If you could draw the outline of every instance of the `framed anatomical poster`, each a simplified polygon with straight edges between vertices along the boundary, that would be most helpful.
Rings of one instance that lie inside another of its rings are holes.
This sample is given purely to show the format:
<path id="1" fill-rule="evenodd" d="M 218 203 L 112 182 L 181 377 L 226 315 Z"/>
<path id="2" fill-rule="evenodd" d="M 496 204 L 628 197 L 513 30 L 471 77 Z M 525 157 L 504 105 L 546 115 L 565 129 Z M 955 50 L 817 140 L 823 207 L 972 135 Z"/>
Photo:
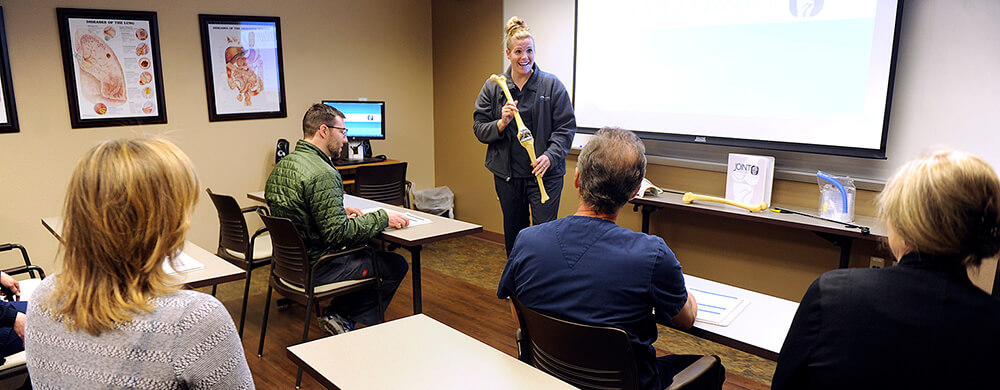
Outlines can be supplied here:
<path id="1" fill-rule="evenodd" d="M 209 15 L 199 15 L 210 121 L 287 117 L 284 87 L 280 26 L 279 17 Z"/>
<path id="2" fill-rule="evenodd" d="M 0 133 L 14 133 L 19 131 L 18 121 L 15 104 L 7 45 L 3 11 L 2 7 L 0 7 Z"/>
<path id="3" fill-rule="evenodd" d="M 72 128 L 167 123 L 166 117 L 156 12 L 57 8 L 57 12 Z"/>

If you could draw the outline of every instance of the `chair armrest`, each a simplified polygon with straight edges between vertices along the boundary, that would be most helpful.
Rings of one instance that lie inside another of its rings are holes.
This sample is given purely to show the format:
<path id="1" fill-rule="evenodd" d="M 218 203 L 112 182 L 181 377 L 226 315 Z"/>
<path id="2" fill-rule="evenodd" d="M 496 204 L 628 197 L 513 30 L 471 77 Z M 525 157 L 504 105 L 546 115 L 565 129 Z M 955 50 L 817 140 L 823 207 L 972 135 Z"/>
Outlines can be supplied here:
<path id="1" fill-rule="evenodd" d="M 370 250 L 370 248 L 366 245 L 362 245 L 335 252 L 326 254 L 321 257 L 312 265 L 312 269 L 314 270 L 320 265 L 335 258 L 346 255 L 361 251 Z"/>
<path id="2" fill-rule="evenodd" d="M 406 179 L 404 186 L 404 207 L 408 209 L 413 209 L 412 205 L 413 201 L 412 182 Z"/>
<path id="3" fill-rule="evenodd" d="M 688 384 L 697 379 L 710 370 L 713 366 L 719 362 L 719 358 L 715 356 L 703 356 L 696 361 L 676 374 L 673 378 L 673 382 L 671 384 L 666 390 L 674 390 L 681 389 Z"/>
<path id="4" fill-rule="evenodd" d="M 24 266 L 20 266 L 4 269 L 3 272 L 9 275 L 13 275 L 25 273 L 31 271 L 38 271 L 42 278 L 46 277 L 45 276 L 45 272 L 40 267 L 33 265 L 26 265 Z"/>
<path id="5" fill-rule="evenodd" d="M 269 215 L 269 211 L 266 207 L 257 205 L 259 206 L 249 206 L 241 209 L 242 214 L 243 213 L 256 212 L 261 213 L 264 215 Z"/>
<path id="6" fill-rule="evenodd" d="M 251 243 L 252 242 L 259 236 L 264 233 L 268 231 L 266 227 L 262 227 L 258 229 L 257 229 L 250 238 Z"/>
<path id="7" fill-rule="evenodd" d="M 21 253 L 23 258 L 27 259 L 27 255 L 26 250 L 23 246 L 17 243 L 7 243 L 5 244 L 0 244 L 0 252 L 9 251 L 14 249 L 18 249 Z"/>
<path id="8" fill-rule="evenodd" d="M 521 361 L 530 365 L 530 354 L 526 352 L 528 352 L 528 347 L 526 344 L 526 340 L 523 339 L 522 330 L 521 328 L 517 328 L 515 334 L 515 338 L 516 344 L 518 351 L 518 359 Z"/>

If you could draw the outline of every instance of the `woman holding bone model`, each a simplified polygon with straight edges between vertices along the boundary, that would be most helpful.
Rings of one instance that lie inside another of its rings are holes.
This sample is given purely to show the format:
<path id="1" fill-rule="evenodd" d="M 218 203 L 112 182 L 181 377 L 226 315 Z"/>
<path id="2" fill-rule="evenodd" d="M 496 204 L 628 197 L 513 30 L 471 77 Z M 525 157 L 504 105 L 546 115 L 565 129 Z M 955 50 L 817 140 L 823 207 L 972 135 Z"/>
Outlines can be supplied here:
<path id="1" fill-rule="evenodd" d="M 515 16 L 505 24 L 505 54 L 511 65 L 499 80 L 487 80 L 477 99 L 474 115 L 474 133 L 480 142 L 487 144 L 485 165 L 493 174 L 497 193 L 503 214 L 505 242 L 508 255 L 519 231 L 529 226 L 529 209 L 532 223 L 537 224 L 553 220 L 557 215 L 565 170 L 565 157 L 569 150 L 576 130 L 575 117 L 569 95 L 560 80 L 554 75 L 541 71 L 535 62 L 535 42 L 524 21 Z M 520 138 L 516 119 L 518 115 L 532 136 Z M 531 138 L 536 159 L 532 159 L 527 149 Z M 506 84 L 513 101 L 508 100 L 500 84 Z M 539 189 L 539 181 L 544 182 L 544 192 Z M 546 202 L 545 193 L 550 197 Z"/>
<path id="2" fill-rule="evenodd" d="M 802 300 L 780 353 L 772 384 L 774 389 L 915 389 L 950 388 L 975 389 L 996 388 L 995 371 L 1000 365 L 1000 331 L 1000 301 L 973 285 L 966 268 L 979 266 L 982 260 L 1000 253 L 1000 183 L 994 171 L 983 159 L 959 152 L 942 152 L 910 162 L 895 174 L 879 197 L 879 214 L 886 221 L 889 247 L 899 264 L 885 269 L 846 269 L 827 272 L 811 285 Z"/>

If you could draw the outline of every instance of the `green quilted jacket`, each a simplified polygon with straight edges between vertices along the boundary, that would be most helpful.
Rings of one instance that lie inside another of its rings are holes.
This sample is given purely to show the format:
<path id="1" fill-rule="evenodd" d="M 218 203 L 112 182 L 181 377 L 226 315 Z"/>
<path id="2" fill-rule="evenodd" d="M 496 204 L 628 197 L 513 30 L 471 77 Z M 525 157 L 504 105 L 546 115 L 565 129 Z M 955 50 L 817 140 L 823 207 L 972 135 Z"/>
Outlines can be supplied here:
<path id="1" fill-rule="evenodd" d="M 265 195 L 271 215 L 291 219 L 301 235 L 310 259 L 313 263 L 324 254 L 365 242 L 377 235 L 388 226 L 388 217 L 384 209 L 349 220 L 343 203 L 344 188 L 341 177 L 326 154 L 310 142 L 299 140 L 294 151 L 282 159 L 273 169 L 266 182 Z"/>

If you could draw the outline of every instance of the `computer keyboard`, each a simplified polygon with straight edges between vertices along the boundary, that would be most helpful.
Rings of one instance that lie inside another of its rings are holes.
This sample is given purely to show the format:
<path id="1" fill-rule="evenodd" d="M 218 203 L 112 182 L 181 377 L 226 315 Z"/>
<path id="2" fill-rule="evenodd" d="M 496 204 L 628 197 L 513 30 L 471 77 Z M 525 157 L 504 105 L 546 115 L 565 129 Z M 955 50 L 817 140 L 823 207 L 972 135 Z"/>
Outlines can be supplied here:
<path id="1" fill-rule="evenodd" d="M 337 160 L 332 163 L 336 166 L 346 166 L 362 164 L 376 162 L 380 162 L 385 161 L 386 158 L 383 155 L 378 157 L 370 157 L 364 158 L 360 160 Z"/>

